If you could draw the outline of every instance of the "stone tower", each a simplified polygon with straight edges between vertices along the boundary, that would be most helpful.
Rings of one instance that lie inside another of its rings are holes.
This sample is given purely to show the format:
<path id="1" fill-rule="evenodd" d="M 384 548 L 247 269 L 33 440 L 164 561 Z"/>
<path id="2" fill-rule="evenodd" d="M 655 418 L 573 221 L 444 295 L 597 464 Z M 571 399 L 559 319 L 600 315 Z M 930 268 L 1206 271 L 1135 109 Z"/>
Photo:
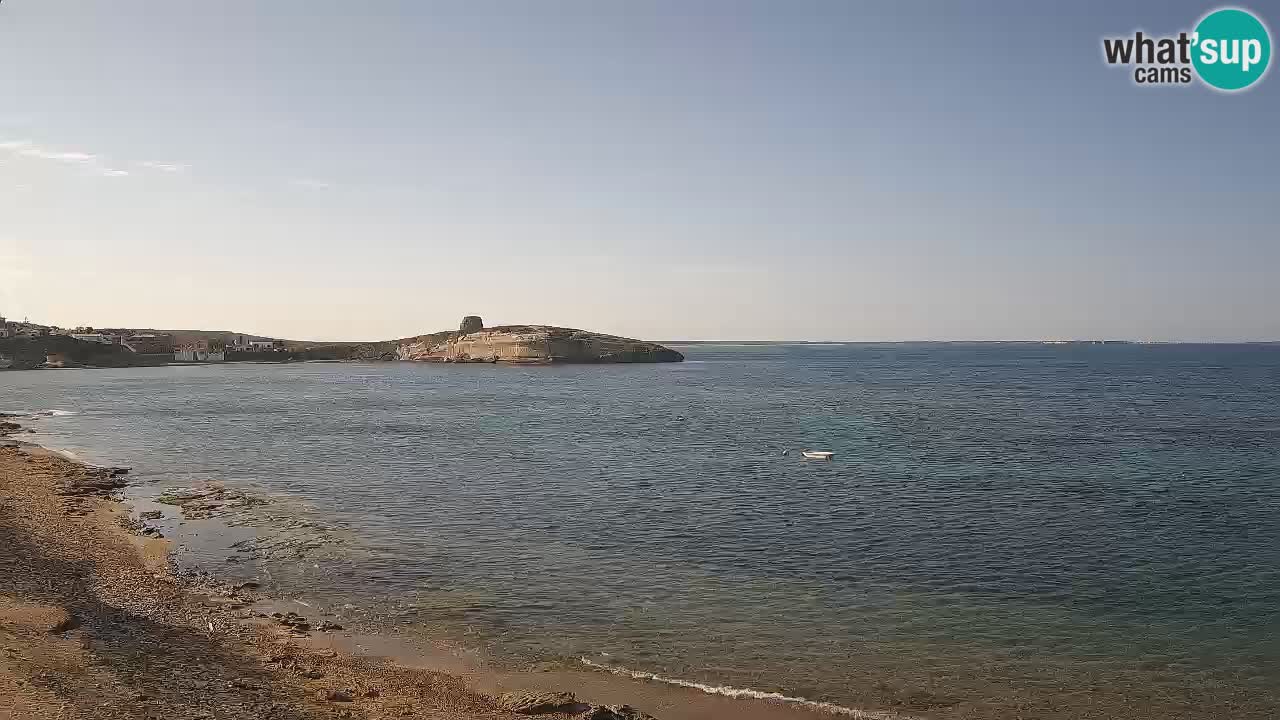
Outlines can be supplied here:
<path id="1" fill-rule="evenodd" d="M 463 318 L 459 327 L 459 333 L 463 335 L 477 332 L 483 329 L 483 322 L 481 316 L 468 315 Z"/>

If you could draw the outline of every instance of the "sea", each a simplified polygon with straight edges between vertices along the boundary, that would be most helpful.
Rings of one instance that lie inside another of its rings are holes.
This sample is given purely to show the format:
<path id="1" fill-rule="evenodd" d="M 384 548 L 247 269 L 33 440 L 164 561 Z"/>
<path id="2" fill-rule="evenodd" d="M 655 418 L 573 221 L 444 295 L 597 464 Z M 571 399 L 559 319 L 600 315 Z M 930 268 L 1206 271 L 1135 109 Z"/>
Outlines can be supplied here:
<path id="1" fill-rule="evenodd" d="M 874 711 L 905 718 L 1280 718 L 1280 345 L 816 344 L 675 344 L 688 358 L 680 364 L 534 367 L 397 363 L 238 364 L 0 373 L 0 411 L 40 414 L 28 438 L 93 463 L 130 466 L 131 494 L 144 507 L 186 488 L 235 489 L 221 536 L 170 507 L 163 522 L 179 559 L 216 575 L 256 578 L 282 596 L 304 598 L 351 622 L 472 647 L 499 662 L 581 665 L 726 692 L 774 693 L 833 712 Z M 832 451 L 831 461 L 807 460 L 803 449 Z"/>

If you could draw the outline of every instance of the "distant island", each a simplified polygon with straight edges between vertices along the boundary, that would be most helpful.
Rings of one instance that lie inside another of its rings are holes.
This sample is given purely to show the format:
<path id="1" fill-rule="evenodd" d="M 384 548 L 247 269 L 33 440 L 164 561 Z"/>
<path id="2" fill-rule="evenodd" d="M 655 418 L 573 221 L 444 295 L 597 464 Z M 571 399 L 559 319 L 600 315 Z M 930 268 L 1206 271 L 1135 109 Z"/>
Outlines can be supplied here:
<path id="1" fill-rule="evenodd" d="M 383 342 L 305 346 L 285 345 L 302 359 L 389 360 L 448 363 L 502 363 L 525 364 L 589 363 L 651 363 L 684 361 L 684 356 L 679 352 L 656 343 L 576 329 L 544 325 L 505 325 L 486 328 L 480 316 L 465 316 L 456 331 L 449 330 Z"/>
<path id="2" fill-rule="evenodd" d="M 396 350 L 396 359 L 429 362 L 492 362 L 537 364 L 560 363 L 632 363 L 679 362 L 685 359 L 681 353 L 656 343 L 568 328 L 540 325 L 514 325 L 485 328 L 480 316 L 465 316 L 456 332 L 440 332 L 399 341 Z"/>

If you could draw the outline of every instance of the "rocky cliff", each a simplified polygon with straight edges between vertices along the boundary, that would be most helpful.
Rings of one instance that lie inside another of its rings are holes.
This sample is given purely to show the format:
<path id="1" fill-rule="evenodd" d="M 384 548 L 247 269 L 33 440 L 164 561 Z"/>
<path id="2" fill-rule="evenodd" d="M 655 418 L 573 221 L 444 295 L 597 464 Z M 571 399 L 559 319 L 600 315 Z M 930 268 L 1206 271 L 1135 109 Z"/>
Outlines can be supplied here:
<path id="1" fill-rule="evenodd" d="M 458 331 L 436 333 L 403 340 L 397 345 L 396 356 L 402 360 L 433 362 L 494 362 L 539 364 L 562 363 L 604 363 L 679 362 L 685 359 L 681 353 L 654 343 L 574 329 L 539 325 L 501 326 L 486 329 L 478 316 L 466 316 Z"/>

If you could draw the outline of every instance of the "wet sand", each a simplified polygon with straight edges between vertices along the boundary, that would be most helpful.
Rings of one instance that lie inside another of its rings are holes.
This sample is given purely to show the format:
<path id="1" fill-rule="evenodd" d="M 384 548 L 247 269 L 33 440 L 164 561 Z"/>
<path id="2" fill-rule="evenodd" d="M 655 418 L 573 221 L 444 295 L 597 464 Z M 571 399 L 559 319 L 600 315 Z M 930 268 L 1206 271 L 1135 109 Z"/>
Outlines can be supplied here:
<path id="1" fill-rule="evenodd" d="M 272 617 L 270 603 L 251 586 L 237 587 L 185 576 L 169 565 L 169 543 L 133 520 L 127 507 L 114 499 L 128 473 L 84 465 L 38 447 L 0 439 L 0 697 L 0 720 L 35 718 L 135 718 L 139 720 L 182 718 L 384 718 L 485 719 L 529 717 L 511 712 L 507 693 L 523 690 L 575 693 L 574 703 L 536 715 L 545 718 L 643 718 L 618 705 L 631 704 L 663 720 L 820 718 L 832 715 L 778 703 L 732 698 L 589 671 L 504 672 L 448 652 L 428 653 L 396 639 L 317 631 L 315 618 Z"/>

